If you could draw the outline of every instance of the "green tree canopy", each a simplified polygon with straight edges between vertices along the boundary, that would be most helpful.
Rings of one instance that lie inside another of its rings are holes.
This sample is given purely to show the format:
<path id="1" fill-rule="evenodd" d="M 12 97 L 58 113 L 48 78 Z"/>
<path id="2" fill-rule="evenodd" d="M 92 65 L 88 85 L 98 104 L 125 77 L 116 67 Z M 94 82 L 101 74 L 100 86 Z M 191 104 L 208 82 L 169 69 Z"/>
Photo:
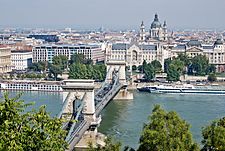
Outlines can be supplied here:
<path id="1" fill-rule="evenodd" d="M 48 151 L 55 150 L 59 150 L 63 151 L 67 148 L 67 144 L 64 139 L 67 133 L 61 128 L 63 120 L 56 118 L 51 118 L 47 112 L 45 106 L 40 107 L 39 111 L 23 112 L 29 104 L 25 104 L 23 100 L 20 100 L 20 94 L 13 98 L 9 98 L 8 93 L 4 93 L 4 100 L 0 101 L 0 150 L 14 151 L 14 150 L 37 151 L 45 150 Z"/>
<path id="2" fill-rule="evenodd" d="M 195 75 L 199 75 L 203 76 L 207 74 L 207 70 L 209 65 L 209 61 L 206 57 L 205 55 L 198 55 L 193 58 L 192 59 L 192 66 L 191 64 L 193 72 Z"/>
<path id="3" fill-rule="evenodd" d="M 170 64 L 169 69 L 167 71 L 167 75 L 166 79 L 169 81 L 179 81 L 180 79 L 180 74 L 177 70 L 175 65 L 174 64 Z"/>
<path id="4" fill-rule="evenodd" d="M 119 142 L 115 142 L 115 143 L 111 140 L 113 139 L 109 137 L 108 136 L 106 140 L 105 138 L 105 146 L 101 147 L 103 146 L 100 146 L 94 147 L 90 142 L 89 146 L 88 151 L 120 151 L 121 149 L 121 143 Z"/>
<path id="5" fill-rule="evenodd" d="M 132 71 L 136 71 L 137 70 L 137 66 L 136 65 L 132 65 Z"/>
<path id="6" fill-rule="evenodd" d="M 88 79 L 87 74 L 87 69 L 85 65 L 83 64 L 77 63 L 75 63 L 71 65 L 69 69 L 69 78 L 72 79 Z"/>
<path id="7" fill-rule="evenodd" d="M 164 64 L 164 71 L 167 73 L 169 69 L 170 64 L 175 62 L 174 61 L 174 60 L 178 60 L 182 62 L 183 67 L 185 67 L 182 72 L 187 74 L 192 75 L 202 76 L 207 75 L 211 73 L 215 73 L 216 72 L 216 68 L 215 65 L 209 64 L 209 62 L 208 58 L 204 55 L 198 55 L 192 58 L 189 57 L 185 54 L 180 53 L 176 58 L 170 59 L 172 58 L 165 59 Z M 179 65 L 180 64 L 176 63 L 175 66 Z"/>
<path id="8" fill-rule="evenodd" d="M 184 62 L 178 59 L 175 59 L 171 61 L 167 70 L 167 80 L 170 81 L 179 81 L 180 79 L 180 75 L 183 73 L 184 69 Z"/>
<path id="9" fill-rule="evenodd" d="M 155 78 L 155 70 L 151 63 L 150 63 L 146 65 L 143 65 L 145 77 L 146 80 L 149 81 Z"/>
<path id="10" fill-rule="evenodd" d="M 29 68 L 30 69 L 34 71 L 43 72 L 45 72 L 47 70 L 48 62 L 41 61 L 39 62 L 35 63 L 37 62 L 33 63 L 32 64 Z"/>
<path id="11" fill-rule="evenodd" d="M 143 71 L 145 67 L 146 69 L 147 63 L 145 59 L 142 64 L 143 67 Z"/>
<path id="12" fill-rule="evenodd" d="M 189 66 L 191 64 L 191 60 L 189 56 L 185 54 L 182 53 L 178 54 L 178 55 L 176 59 L 180 59 L 178 60 L 183 61 L 185 66 Z"/>
<path id="13" fill-rule="evenodd" d="M 69 69 L 69 78 L 72 79 L 91 79 L 103 81 L 105 79 L 106 73 L 106 66 L 104 64 L 88 65 L 77 63 L 77 64 L 75 63 L 71 65 Z"/>
<path id="14" fill-rule="evenodd" d="M 92 65 L 93 64 L 93 60 L 89 59 L 85 59 L 84 62 L 84 64 L 88 65 Z"/>
<path id="15" fill-rule="evenodd" d="M 142 73 L 143 71 L 143 67 L 144 66 L 140 65 L 137 67 L 138 71 Z"/>
<path id="16" fill-rule="evenodd" d="M 54 80 L 57 80 L 58 75 L 61 74 L 62 74 L 63 70 L 62 69 L 59 65 L 50 64 L 49 67 L 49 72 L 52 76 L 53 74 Z"/>
<path id="17" fill-rule="evenodd" d="M 162 68 L 162 67 L 161 63 L 157 60 L 152 61 L 151 63 L 153 67 L 156 72 L 161 72 Z"/>
<path id="18" fill-rule="evenodd" d="M 149 123 L 145 125 L 142 134 L 140 138 L 140 145 L 138 149 L 138 151 L 187 151 L 193 151 L 198 150 L 198 145 L 193 141 L 192 136 L 190 130 L 190 126 L 187 122 L 180 118 L 178 114 L 175 111 L 167 112 L 164 110 L 158 105 L 156 105 L 153 110 L 152 114 L 149 118 Z"/>
<path id="19" fill-rule="evenodd" d="M 203 145 L 202 151 L 224 151 L 225 149 L 225 117 L 221 118 L 223 119 L 213 121 L 211 124 L 211 125 L 205 127 L 202 132 L 203 138 L 202 143 L 204 146 Z"/>
<path id="20" fill-rule="evenodd" d="M 207 68 L 206 70 L 206 74 L 215 73 L 216 71 L 216 66 L 214 64 L 210 64 Z"/>
<path id="21" fill-rule="evenodd" d="M 59 56 L 54 56 L 52 59 L 52 64 L 61 68 L 61 70 L 65 70 L 67 68 L 68 64 L 68 57 L 63 55 L 57 55 Z"/>
<path id="22" fill-rule="evenodd" d="M 164 72 L 166 72 L 167 74 L 169 67 L 170 63 L 171 65 L 172 59 L 170 58 L 168 58 L 164 60 Z"/>
<path id="23" fill-rule="evenodd" d="M 85 62 L 85 56 L 82 54 L 74 54 L 71 56 L 70 63 L 71 64 L 77 63 L 84 64 Z"/>
<path id="24" fill-rule="evenodd" d="M 210 73 L 207 78 L 207 79 L 209 82 L 213 82 L 217 80 L 217 78 L 215 74 L 214 73 Z"/>

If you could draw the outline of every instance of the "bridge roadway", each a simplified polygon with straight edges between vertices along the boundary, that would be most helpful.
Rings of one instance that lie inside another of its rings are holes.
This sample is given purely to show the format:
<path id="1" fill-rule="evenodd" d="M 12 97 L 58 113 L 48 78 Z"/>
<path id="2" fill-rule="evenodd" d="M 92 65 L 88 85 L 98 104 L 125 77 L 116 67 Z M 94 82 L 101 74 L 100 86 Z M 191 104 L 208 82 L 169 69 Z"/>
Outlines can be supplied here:
<path id="1" fill-rule="evenodd" d="M 122 88 L 127 86 L 122 84 L 119 82 L 119 80 L 117 76 L 116 79 L 112 82 L 114 83 L 104 83 L 104 84 L 101 88 L 95 95 L 95 112 L 96 118 L 99 118 L 100 114 L 99 116 L 100 113 L 109 102 L 112 98 L 114 98 L 116 94 L 120 91 L 121 87 Z M 74 146 L 79 142 L 85 132 L 86 131 L 90 128 L 93 123 L 84 119 L 85 118 L 80 118 L 77 123 L 75 123 L 76 125 L 72 131 L 72 133 L 68 135 L 70 135 L 68 140 L 67 141 L 69 145 L 69 150 L 73 150 Z M 80 116 L 82 117 L 83 115 L 81 114 Z"/>

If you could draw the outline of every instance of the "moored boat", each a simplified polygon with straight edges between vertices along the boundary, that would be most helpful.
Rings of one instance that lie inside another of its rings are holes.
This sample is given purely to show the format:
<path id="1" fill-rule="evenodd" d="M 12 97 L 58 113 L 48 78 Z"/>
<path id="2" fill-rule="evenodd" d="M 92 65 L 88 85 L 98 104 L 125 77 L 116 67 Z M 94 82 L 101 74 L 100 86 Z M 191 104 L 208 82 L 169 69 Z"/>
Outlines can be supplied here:
<path id="1" fill-rule="evenodd" d="M 181 85 L 165 85 L 147 86 L 138 89 L 139 91 L 143 91 L 153 93 L 168 93 L 185 94 L 217 94 L 224 94 L 225 96 L 225 89 L 217 89 L 209 87 L 203 86 L 200 87 L 196 86 L 196 87 L 192 85 L 188 84 L 185 84 Z"/>
<path id="2" fill-rule="evenodd" d="M 5 81 L 7 80 L 0 82 L 0 90 L 10 90 L 27 91 L 37 91 L 54 92 L 61 92 L 63 91 L 62 87 L 62 83 L 61 82 L 49 81 L 42 81 L 20 80 Z"/>

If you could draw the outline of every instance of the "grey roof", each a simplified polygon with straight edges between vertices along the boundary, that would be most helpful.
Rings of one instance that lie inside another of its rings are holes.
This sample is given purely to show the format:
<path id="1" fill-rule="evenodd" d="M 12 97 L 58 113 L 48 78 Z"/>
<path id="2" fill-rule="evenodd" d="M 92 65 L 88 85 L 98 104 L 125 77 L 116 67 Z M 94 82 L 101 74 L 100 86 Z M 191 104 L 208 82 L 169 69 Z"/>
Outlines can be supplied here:
<path id="1" fill-rule="evenodd" d="M 125 50 L 129 49 L 129 44 L 123 43 L 117 43 L 112 45 L 112 50 Z"/>
<path id="2" fill-rule="evenodd" d="M 203 49 L 213 49 L 215 47 L 211 45 L 203 45 L 203 47 L 202 45 Z"/>
<path id="3" fill-rule="evenodd" d="M 201 42 L 197 40 L 190 40 L 187 44 L 188 46 L 192 46 L 201 47 Z"/>
<path id="4" fill-rule="evenodd" d="M 139 48 L 143 50 L 157 50 L 157 45 L 139 45 Z"/>
<path id="5" fill-rule="evenodd" d="M 161 23 L 159 22 L 158 15 L 156 13 L 155 16 L 154 20 L 151 25 L 151 29 L 154 28 L 160 28 L 161 27 Z"/>
<path id="6" fill-rule="evenodd" d="M 217 39 L 214 44 L 215 45 L 223 45 L 223 41 L 221 39 Z"/>
<path id="7" fill-rule="evenodd" d="M 186 45 L 182 44 L 180 44 L 175 47 L 172 48 L 175 50 L 181 50 L 186 49 Z"/>
<path id="8" fill-rule="evenodd" d="M 34 47 L 36 48 L 40 48 L 38 47 L 43 48 L 51 48 L 49 49 L 54 48 L 67 48 L 65 49 L 69 48 L 82 49 L 90 49 L 99 48 L 102 46 L 95 44 L 74 44 L 76 45 L 70 44 L 44 44 L 40 45 Z"/>

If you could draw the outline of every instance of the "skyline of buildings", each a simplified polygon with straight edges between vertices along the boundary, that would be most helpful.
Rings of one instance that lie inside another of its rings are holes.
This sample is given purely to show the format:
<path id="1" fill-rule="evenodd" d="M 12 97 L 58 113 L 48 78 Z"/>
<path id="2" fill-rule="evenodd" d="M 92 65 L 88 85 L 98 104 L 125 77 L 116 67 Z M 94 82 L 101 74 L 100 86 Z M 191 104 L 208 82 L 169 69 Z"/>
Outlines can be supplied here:
<path id="1" fill-rule="evenodd" d="M 180 53 L 185 53 L 191 57 L 201 54 L 206 55 L 210 63 L 215 64 L 218 72 L 225 72 L 225 47 L 223 41 L 224 32 L 208 31 L 171 31 L 170 26 L 166 21 L 162 21 L 158 14 L 154 14 L 151 23 L 148 24 L 142 21 L 139 25 L 139 31 L 132 30 L 122 31 L 105 31 L 102 27 L 96 31 L 77 31 L 71 28 L 67 28 L 60 30 L 52 29 L 48 30 L 46 29 L 8 29 L 0 30 L 0 45 L 10 47 L 11 51 L 11 61 L 12 69 L 25 70 L 32 62 L 47 61 L 51 63 L 54 56 L 61 55 L 65 55 L 70 59 L 71 55 L 81 53 L 88 59 L 93 60 L 93 63 L 106 61 L 111 59 L 116 60 L 125 60 L 130 69 L 133 65 L 138 66 L 145 60 L 149 63 L 154 60 L 158 60 L 163 65 L 165 59 L 175 57 Z"/>

